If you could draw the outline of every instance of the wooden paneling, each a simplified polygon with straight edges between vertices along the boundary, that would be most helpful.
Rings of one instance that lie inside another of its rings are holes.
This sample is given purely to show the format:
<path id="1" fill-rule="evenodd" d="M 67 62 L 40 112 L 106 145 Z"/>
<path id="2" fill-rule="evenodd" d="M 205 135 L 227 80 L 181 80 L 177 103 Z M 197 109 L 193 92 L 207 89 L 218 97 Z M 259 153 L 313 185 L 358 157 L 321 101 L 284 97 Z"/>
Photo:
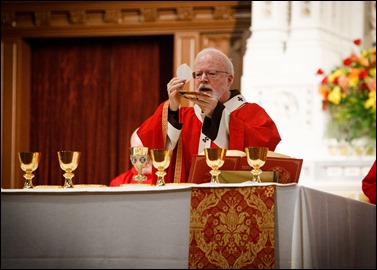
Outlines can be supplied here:
<path id="1" fill-rule="evenodd" d="M 30 65 L 30 54 L 27 39 L 45 38 L 98 37 L 144 35 L 174 35 L 174 72 L 181 63 L 186 63 L 192 66 L 195 54 L 205 47 L 214 46 L 229 54 L 233 60 L 236 73 L 233 88 L 239 88 L 242 74 L 242 59 L 246 45 L 246 40 L 250 34 L 251 14 L 251 1 L 1 1 L 1 36 L 2 48 L 1 52 L 2 66 L 2 128 L 1 179 L 3 188 L 21 188 L 23 183 L 16 152 L 29 147 L 29 125 Z M 192 87 L 192 82 L 185 87 Z"/>
<path id="2" fill-rule="evenodd" d="M 29 147 L 30 109 L 30 53 L 29 46 L 20 39 L 4 39 L 1 46 L 2 72 L 1 84 L 2 94 L 2 109 L 1 113 L 2 117 L 1 168 L 1 172 L 2 188 L 8 188 L 23 187 L 23 182 L 22 173 L 18 159 L 17 152 L 22 151 L 26 151 Z"/>
<path id="3" fill-rule="evenodd" d="M 177 70 L 178 66 L 185 63 L 191 67 L 193 67 L 195 55 L 199 52 L 199 43 L 200 37 L 198 32 L 180 32 L 175 35 L 175 42 L 174 46 L 176 47 L 174 58 L 175 63 L 174 64 L 174 70 Z M 184 89 L 187 90 L 193 90 L 194 86 L 193 79 L 189 83 L 185 84 Z M 189 100 L 182 97 L 181 101 L 183 106 L 189 106 L 191 105 Z"/>

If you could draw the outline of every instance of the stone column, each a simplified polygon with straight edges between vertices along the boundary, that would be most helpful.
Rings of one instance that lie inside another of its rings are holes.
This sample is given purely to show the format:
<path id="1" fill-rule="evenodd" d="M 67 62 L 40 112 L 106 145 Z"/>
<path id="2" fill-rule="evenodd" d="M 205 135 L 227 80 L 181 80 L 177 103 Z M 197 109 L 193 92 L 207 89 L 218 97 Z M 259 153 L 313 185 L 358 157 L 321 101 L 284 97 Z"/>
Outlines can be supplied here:
<path id="1" fill-rule="evenodd" d="M 367 7 L 373 6 L 371 1 L 353 1 L 349 2 L 337 1 L 252 1 L 252 13 L 251 36 L 248 41 L 244 59 L 243 76 L 241 80 L 241 87 L 243 95 L 251 102 L 256 102 L 266 109 L 277 125 L 283 140 L 278 146 L 276 151 L 289 155 L 302 158 L 307 161 L 303 172 L 308 171 L 313 176 L 313 166 L 309 165 L 311 161 L 323 160 L 327 153 L 324 136 L 326 124 L 326 114 L 322 112 L 321 98 L 318 92 L 318 88 L 321 78 L 315 72 L 320 68 L 327 72 L 340 63 L 342 59 L 354 49 L 353 40 L 360 38 L 364 40 L 373 28 L 371 21 L 373 13 L 366 12 Z M 375 3 L 374 1 L 374 20 L 375 18 Z"/>

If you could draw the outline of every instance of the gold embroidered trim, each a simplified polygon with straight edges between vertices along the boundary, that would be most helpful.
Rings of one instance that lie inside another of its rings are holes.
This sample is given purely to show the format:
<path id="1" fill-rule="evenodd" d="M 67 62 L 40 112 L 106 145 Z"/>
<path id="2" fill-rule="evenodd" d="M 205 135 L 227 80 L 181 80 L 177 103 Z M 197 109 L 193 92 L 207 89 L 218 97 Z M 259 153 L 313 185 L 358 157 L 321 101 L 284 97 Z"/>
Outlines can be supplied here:
<path id="1" fill-rule="evenodd" d="M 166 147 L 166 139 L 167 135 L 168 121 L 168 115 L 169 101 L 166 101 L 163 107 L 162 114 L 162 129 L 164 144 L 165 149 Z"/>
<path id="2" fill-rule="evenodd" d="M 181 178 L 182 164 L 182 146 L 181 139 L 179 139 L 178 142 L 176 159 L 175 163 L 174 182 L 175 183 L 180 183 Z M 165 103 L 163 107 L 162 116 L 162 128 L 164 143 L 165 149 L 166 147 L 166 143 L 168 124 L 168 115 L 169 101 L 165 102 Z"/>
<path id="3" fill-rule="evenodd" d="M 182 164 L 182 143 L 180 138 L 178 141 L 178 146 L 176 160 L 176 164 L 174 176 L 174 183 L 180 183 L 181 178 Z"/>

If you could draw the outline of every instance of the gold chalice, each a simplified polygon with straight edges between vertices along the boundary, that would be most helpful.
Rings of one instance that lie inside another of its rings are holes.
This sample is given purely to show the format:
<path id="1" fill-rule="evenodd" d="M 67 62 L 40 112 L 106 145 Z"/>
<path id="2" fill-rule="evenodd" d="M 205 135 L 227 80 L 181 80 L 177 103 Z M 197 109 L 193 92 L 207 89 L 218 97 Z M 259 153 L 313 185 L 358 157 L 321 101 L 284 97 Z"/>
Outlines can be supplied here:
<path id="1" fill-rule="evenodd" d="M 165 184 L 164 177 L 166 174 L 165 170 L 170 164 L 170 162 L 172 154 L 172 150 L 158 149 L 150 149 L 150 154 L 152 161 L 153 166 L 158 170 L 156 173 L 157 177 L 158 177 L 156 185 L 159 186 L 164 186 Z"/>
<path id="2" fill-rule="evenodd" d="M 33 188 L 32 179 L 34 175 L 32 172 L 36 170 L 38 167 L 41 153 L 39 152 L 19 152 L 18 155 L 21 167 L 21 169 L 25 172 L 24 177 L 25 178 L 24 189 Z"/>
<path id="3" fill-rule="evenodd" d="M 267 158 L 268 148 L 269 147 L 246 147 L 245 150 L 248 164 L 253 168 L 251 172 L 253 176 L 252 181 L 254 182 L 261 183 L 260 175 L 263 171 L 259 168 L 262 167 L 265 163 Z"/>
<path id="4" fill-rule="evenodd" d="M 227 150 L 223 148 L 205 148 L 204 151 L 207 165 L 213 169 L 210 171 L 211 177 L 211 183 L 219 183 L 218 176 L 221 172 L 220 173 L 219 168 L 223 166 L 225 160 L 226 152 Z"/>
<path id="5" fill-rule="evenodd" d="M 142 170 L 148 165 L 149 161 L 148 147 L 130 147 L 130 159 L 133 166 L 137 169 L 138 173 L 137 175 L 133 176 L 133 179 L 137 181 L 139 185 L 140 184 L 148 178 L 146 176 L 142 174 Z"/>
<path id="6" fill-rule="evenodd" d="M 72 178 L 74 177 L 74 174 L 72 173 L 78 166 L 81 154 L 81 152 L 77 151 L 58 151 L 58 156 L 59 162 L 61 169 L 66 172 L 63 175 L 65 179 L 64 188 L 73 188 Z"/>

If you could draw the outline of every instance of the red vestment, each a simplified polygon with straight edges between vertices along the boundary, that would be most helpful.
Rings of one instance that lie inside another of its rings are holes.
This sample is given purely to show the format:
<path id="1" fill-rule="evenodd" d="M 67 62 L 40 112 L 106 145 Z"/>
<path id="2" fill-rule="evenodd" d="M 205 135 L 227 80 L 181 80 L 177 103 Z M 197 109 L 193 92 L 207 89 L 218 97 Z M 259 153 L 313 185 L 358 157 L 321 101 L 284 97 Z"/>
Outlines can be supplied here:
<path id="1" fill-rule="evenodd" d="M 245 103 L 230 112 L 229 123 L 229 145 L 228 149 L 244 151 L 244 148 L 250 146 L 266 146 L 273 152 L 281 139 L 278 131 L 276 125 L 264 109 L 257 104 L 253 103 Z M 179 122 L 183 124 L 180 136 L 180 141 L 182 148 L 182 161 L 176 160 L 177 154 L 178 143 L 173 152 L 173 155 L 169 166 L 166 170 L 165 183 L 171 183 L 177 182 L 177 178 L 174 174 L 176 163 L 181 163 L 180 183 L 186 183 L 188 179 L 190 169 L 193 155 L 198 153 L 198 149 L 202 126 L 202 122 L 195 113 L 194 107 L 181 107 L 179 110 Z M 137 133 L 144 146 L 151 148 L 165 148 L 166 129 L 163 128 L 165 122 L 165 127 L 168 121 L 164 111 L 167 107 L 166 101 L 159 106 L 153 115 L 144 122 L 139 128 Z M 157 179 L 153 172 L 153 183 L 155 184 Z"/>
<path id="2" fill-rule="evenodd" d="M 375 160 L 367 175 L 363 178 L 362 183 L 362 189 L 364 193 L 368 198 L 370 202 L 371 203 L 376 204 L 376 160 Z"/>
<path id="3" fill-rule="evenodd" d="M 111 186 L 119 186 L 122 184 L 135 184 L 139 183 L 137 181 L 133 179 L 133 176 L 137 175 L 138 173 L 135 167 L 132 167 L 131 169 L 117 176 L 113 179 L 111 180 L 110 185 Z M 152 182 L 152 175 L 148 174 L 149 175 L 144 175 L 148 178 L 144 181 L 143 180 L 143 184 L 151 184 Z"/>

